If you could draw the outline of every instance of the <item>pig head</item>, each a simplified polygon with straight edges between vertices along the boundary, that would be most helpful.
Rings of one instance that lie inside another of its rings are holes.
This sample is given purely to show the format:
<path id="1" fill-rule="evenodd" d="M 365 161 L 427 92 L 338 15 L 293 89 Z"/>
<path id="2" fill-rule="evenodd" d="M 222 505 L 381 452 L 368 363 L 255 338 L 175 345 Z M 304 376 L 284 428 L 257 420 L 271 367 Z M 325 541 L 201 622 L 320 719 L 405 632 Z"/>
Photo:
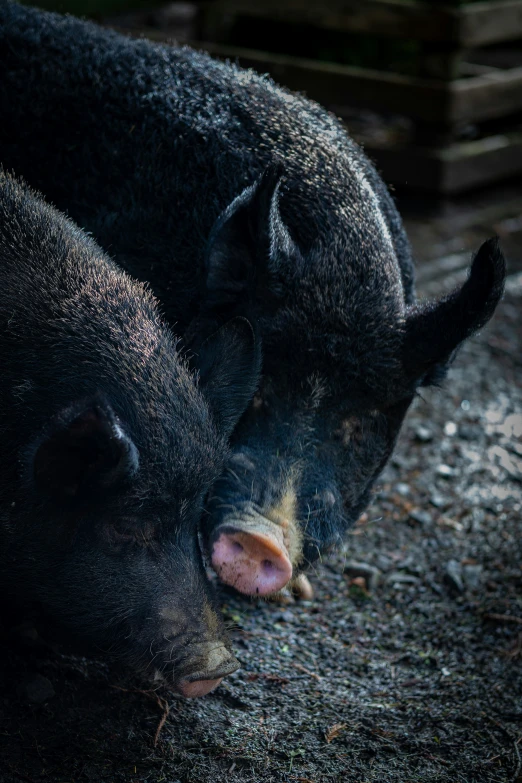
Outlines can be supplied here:
<path id="1" fill-rule="evenodd" d="M 257 343 L 249 323 L 239 317 L 219 328 L 200 348 L 195 376 L 179 354 L 176 340 L 159 315 L 156 302 L 146 288 L 124 275 L 86 234 L 10 176 L 0 173 L 0 359 L 3 367 L 0 400 L 0 574 L 3 601 L 63 630 L 94 650 L 109 653 L 139 669 L 158 673 L 187 697 L 205 694 L 237 666 L 205 575 L 198 543 L 198 525 L 206 494 L 222 469 L 229 434 L 256 387 L 259 362 Z"/>
<path id="2" fill-rule="evenodd" d="M 328 245 L 318 242 L 305 252 L 300 249 L 298 229 L 291 233 L 284 220 L 282 204 L 292 189 L 284 190 L 281 169 L 272 167 L 251 187 L 244 191 L 220 217 L 211 235 L 207 256 L 207 299 L 198 323 L 191 328 L 194 334 L 219 321 L 223 314 L 248 312 L 259 319 L 264 351 L 263 374 L 257 394 L 234 432 L 231 453 L 225 471 L 214 487 L 203 522 L 213 566 L 223 580 L 246 594 L 268 595 L 282 588 L 329 547 L 341 541 L 345 528 L 356 520 L 369 500 L 371 487 L 390 456 L 407 410 L 419 388 L 440 383 L 459 346 L 489 320 L 502 294 L 506 266 L 496 239 L 485 242 L 474 258 L 466 283 L 439 301 L 415 303 L 383 227 L 373 233 L 381 239 L 370 245 L 372 214 L 367 217 L 366 242 L 361 241 L 361 226 L 345 226 L 345 241 Z"/>

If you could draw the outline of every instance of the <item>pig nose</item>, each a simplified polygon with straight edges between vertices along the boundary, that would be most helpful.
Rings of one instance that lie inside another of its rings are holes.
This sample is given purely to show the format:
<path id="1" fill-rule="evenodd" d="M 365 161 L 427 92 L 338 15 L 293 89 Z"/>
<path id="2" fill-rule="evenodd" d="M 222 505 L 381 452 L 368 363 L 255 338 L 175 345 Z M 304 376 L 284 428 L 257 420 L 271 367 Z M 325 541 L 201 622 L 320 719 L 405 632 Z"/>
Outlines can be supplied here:
<path id="1" fill-rule="evenodd" d="M 211 556 L 212 564 L 220 579 L 244 594 L 264 596 L 279 591 L 288 583 L 292 576 L 292 567 L 280 528 L 267 522 L 264 530 L 245 529 L 230 523 L 217 529 Z"/>
<path id="2" fill-rule="evenodd" d="M 219 685 L 223 678 L 237 670 L 240 666 L 238 661 L 223 644 L 216 647 L 215 643 L 208 642 L 196 645 L 197 649 L 190 650 L 191 658 L 197 657 L 198 663 L 197 670 L 185 673 L 178 683 L 178 688 L 182 695 L 188 698 L 196 698 L 207 694 Z"/>

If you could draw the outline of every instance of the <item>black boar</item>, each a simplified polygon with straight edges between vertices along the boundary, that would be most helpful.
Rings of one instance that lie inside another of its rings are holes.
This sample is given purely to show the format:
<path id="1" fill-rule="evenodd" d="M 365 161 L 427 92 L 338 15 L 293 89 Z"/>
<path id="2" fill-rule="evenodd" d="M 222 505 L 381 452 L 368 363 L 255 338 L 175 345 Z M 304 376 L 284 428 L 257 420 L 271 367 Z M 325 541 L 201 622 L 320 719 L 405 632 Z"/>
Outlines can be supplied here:
<path id="1" fill-rule="evenodd" d="M 399 216 L 383 182 L 337 120 L 315 104 L 276 86 L 270 79 L 191 51 L 129 39 L 83 22 L 26 9 L 4 2 L 0 7 L 0 158 L 18 170 L 98 239 L 124 269 L 150 283 L 166 314 L 196 352 L 205 335 L 230 316 L 247 315 L 258 320 L 264 346 L 263 378 L 256 397 L 234 432 L 231 458 L 209 501 L 204 531 L 214 566 L 222 579 L 246 593 L 268 594 L 280 588 L 342 535 L 365 507 L 372 485 L 390 455 L 405 414 L 418 388 L 439 381 L 459 344 L 487 322 L 501 297 L 505 263 L 495 241 L 484 244 L 475 258 L 467 284 L 439 302 L 415 304 L 411 253 Z"/>
<path id="2" fill-rule="evenodd" d="M 130 280 L 77 226 L 0 170 L 0 356 L 2 371 L 0 394 L 0 579 L 3 605 L 22 607 L 98 650 L 109 650 L 133 666 L 161 674 L 185 696 L 203 695 L 238 666 L 213 603 L 197 542 L 197 526 L 206 493 L 223 467 L 227 436 L 257 383 L 256 348 L 251 327 L 240 318 L 221 328 L 200 351 L 200 388 L 177 351 L 176 340 L 160 318 L 155 300 L 142 284 Z"/>

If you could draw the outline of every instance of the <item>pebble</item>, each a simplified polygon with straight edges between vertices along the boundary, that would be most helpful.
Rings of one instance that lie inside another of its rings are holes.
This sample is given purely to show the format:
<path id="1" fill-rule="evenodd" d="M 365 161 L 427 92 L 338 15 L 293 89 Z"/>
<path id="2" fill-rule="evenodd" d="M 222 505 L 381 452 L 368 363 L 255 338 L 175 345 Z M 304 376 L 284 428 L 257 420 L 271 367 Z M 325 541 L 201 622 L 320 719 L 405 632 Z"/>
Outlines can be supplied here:
<path id="1" fill-rule="evenodd" d="M 387 575 L 386 580 L 388 583 L 397 584 L 416 584 L 420 581 L 419 577 L 401 572 L 395 571 Z"/>
<path id="2" fill-rule="evenodd" d="M 29 677 L 20 684 L 18 691 L 21 697 L 34 704 L 43 704 L 55 696 L 55 691 L 53 686 L 49 679 L 41 675 L 37 674 Z"/>
<path id="3" fill-rule="evenodd" d="M 451 505 L 451 501 L 446 498 L 442 495 L 438 493 L 433 493 L 430 498 L 430 503 L 435 507 L 439 509 L 443 509 Z"/>
<path id="4" fill-rule="evenodd" d="M 446 464 L 439 464 L 436 469 L 437 475 L 447 478 L 454 476 L 455 472 L 453 468 Z"/>
<path id="5" fill-rule="evenodd" d="M 383 572 L 387 571 L 391 568 L 393 561 L 389 556 L 379 553 L 376 558 L 376 564 L 379 570 Z"/>
<path id="6" fill-rule="evenodd" d="M 422 525 L 430 525 L 432 522 L 432 518 L 429 512 L 418 509 L 414 509 L 409 513 L 409 518 L 418 523 Z"/>
<path id="7" fill-rule="evenodd" d="M 354 612 L 350 615 L 350 619 L 355 627 L 360 627 L 364 626 L 365 622 L 365 617 L 363 613 L 359 612 Z"/>
<path id="8" fill-rule="evenodd" d="M 483 569 L 482 565 L 472 564 L 468 564 L 462 567 L 462 571 L 463 577 L 467 587 L 474 589 L 480 587 L 482 581 Z"/>
<path id="9" fill-rule="evenodd" d="M 449 560 L 446 565 L 444 575 L 444 581 L 451 589 L 459 593 L 464 592 L 464 587 L 462 575 L 462 569 L 460 563 L 455 560 Z"/>
<path id="10" fill-rule="evenodd" d="M 428 428 L 424 426 L 420 425 L 415 429 L 415 437 L 418 441 L 423 442 L 430 442 L 433 438 L 433 432 Z"/>
<path id="11" fill-rule="evenodd" d="M 444 425 L 444 434 L 449 437 L 454 437 L 457 433 L 457 426 L 454 422 L 450 421 Z"/>
<path id="12" fill-rule="evenodd" d="M 398 482 L 394 487 L 394 491 L 401 496 L 407 496 L 411 494 L 411 490 L 409 485 L 408 484 L 403 482 Z"/>
<path id="13" fill-rule="evenodd" d="M 365 581 L 368 590 L 373 590 L 378 584 L 382 575 L 380 569 L 368 563 L 356 561 L 348 561 L 345 565 L 343 573 L 353 579 L 363 577 Z"/>

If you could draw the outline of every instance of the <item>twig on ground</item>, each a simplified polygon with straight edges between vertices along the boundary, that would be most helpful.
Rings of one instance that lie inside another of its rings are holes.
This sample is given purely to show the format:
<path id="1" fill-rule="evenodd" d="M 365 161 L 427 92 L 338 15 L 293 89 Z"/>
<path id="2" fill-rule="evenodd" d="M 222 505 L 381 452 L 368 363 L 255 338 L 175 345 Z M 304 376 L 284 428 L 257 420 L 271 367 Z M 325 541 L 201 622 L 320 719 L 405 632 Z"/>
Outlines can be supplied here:
<path id="1" fill-rule="evenodd" d="M 167 700 L 162 697 L 154 690 L 130 689 L 115 685 L 111 685 L 110 687 L 124 692 L 141 694 L 153 700 L 158 706 L 162 710 L 162 714 L 153 739 L 153 746 L 156 747 L 158 743 L 160 734 L 167 720 L 170 710 Z"/>
<path id="2" fill-rule="evenodd" d="M 322 679 L 321 676 L 311 671 L 302 665 L 298 663 L 293 663 L 294 667 L 306 674 L 314 678 L 319 681 L 323 680 Z"/>

